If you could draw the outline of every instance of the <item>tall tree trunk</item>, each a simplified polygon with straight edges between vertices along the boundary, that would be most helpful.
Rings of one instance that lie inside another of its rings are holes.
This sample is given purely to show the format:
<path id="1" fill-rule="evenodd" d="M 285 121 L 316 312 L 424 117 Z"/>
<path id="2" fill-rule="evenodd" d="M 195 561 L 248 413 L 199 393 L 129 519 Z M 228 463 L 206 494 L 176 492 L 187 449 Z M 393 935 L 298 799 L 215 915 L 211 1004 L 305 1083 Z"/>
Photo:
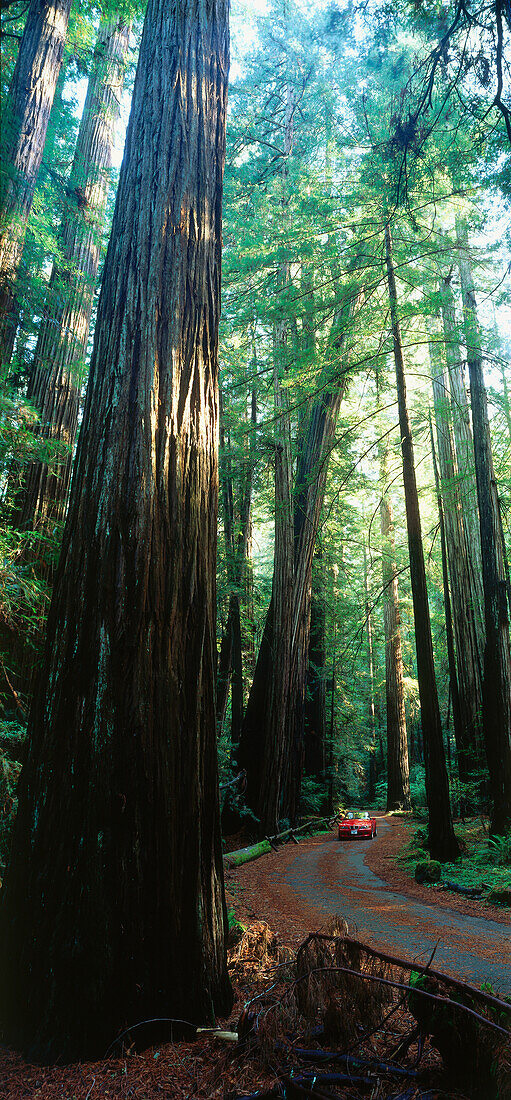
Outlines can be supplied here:
<path id="1" fill-rule="evenodd" d="M 466 555 L 470 572 L 470 599 L 476 632 L 478 659 L 482 673 L 485 638 L 484 633 L 484 601 L 482 575 L 481 543 L 475 471 L 473 439 L 458 329 L 456 322 L 455 302 L 451 284 L 451 275 L 440 278 L 439 285 L 447 370 L 449 382 L 450 405 L 459 483 L 459 489 L 466 545 Z"/>
<path id="2" fill-rule="evenodd" d="M 307 688 L 305 708 L 305 774 L 319 778 L 325 776 L 326 762 L 326 683 L 325 679 L 326 661 L 326 611 L 325 606 L 321 543 L 318 541 L 314 557 L 312 581 Z"/>
<path id="3" fill-rule="evenodd" d="M 26 229 L 43 152 L 56 85 L 62 62 L 71 5 L 71 0 L 31 0 L 5 109 L 2 127 L 0 202 L 0 365 L 7 362 L 12 348 L 12 311 L 16 312 L 15 299 L 15 283 L 22 255 Z"/>
<path id="4" fill-rule="evenodd" d="M 457 753 L 458 769 L 461 781 L 467 783 L 470 776 L 470 759 L 465 739 L 466 729 L 463 718 L 463 711 L 459 688 L 455 654 L 454 635 L 449 582 L 448 557 L 444 506 L 440 486 L 440 478 L 436 453 L 432 421 L 430 416 L 430 437 L 439 517 L 442 569 L 447 649 L 449 675 L 449 705 L 452 701 L 453 720 Z M 463 813 L 467 812 L 471 798 L 464 791 L 460 801 Z M 449 755 L 449 770 L 451 767 L 451 760 Z"/>
<path id="5" fill-rule="evenodd" d="M 386 440 L 382 440 L 379 445 L 381 491 L 380 506 L 380 522 L 382 538 L 382 583 L 384 599 L 384 618 L 386 686 L 387 748 L 387 810 L 402 808 L 408 810 L 411 806 L 409 776 L 409 765 L 406 722 L 398 584 L 392 505 L 387 489 L 388 473 L 388 449 Z"/>
<path id="6" fill-rule="evenodd" d="M 67 209 L 60 227 L 61 259 L 54 264 L 43 319 L 40 326 L 27 397 L 40 414 L 39 434 L 56 449 L 56 457 L 51 468 L 44 462 L 34 462 L 24 471 L 12 523 L 21 530 L 34 529 L 49 531 L 64 519 L 71 473 L 72 457 L 78 425 L 79 401 L 101 250 L 101 235 L 109 186 L 116 123 L 120 113 L 120 99 L 128 45 L 128 28 L 117 15 L 101 20 L 95 53 L 71 171 L 67 188 Z"/>
<path id="7" fill-rule="evenodd" d="M 224 435 L 221 390 L 220 414 L 221 477 L 228 579 L 231 587 L 226 625 L 221 641 L 217 680 L 217 726 L 220 731 L 225 721 L 229 690 L 231 684 L 231 739 L 233 746 L 239 742 L 243 715 L 243 672 L 241 618 L 241 592 L 246 572 L 251 520 L 251 507 L 253 478 L 256 462 L 255 433 L 257 422 L 257 407 L 256 392 L 253 388 L 250 405 L 251 428 L 242 478 L 239 513 L 239 530 L 235 532 L 235 512 L 230 440 L 226 443 Z"/>
<path id="8" fill-rule="evenodd" d="M 418 675 L 424 748 L 428 810 L 429 851 L 432 857 L 445 862 L 459 857 L 459 847 L 453 828 L 446 763 L 437 691 L 420 517 L 411 429 L 407 404 L 405 376 L 390 228 L 388 222 L 385 227 L 386 260 L 397 389 L 405 498 Z"/>
<path id="9" fill-rule="evenodd" d="M 215 565 L 218 483 L 217 450 L 218 421 L 217 360 L 221 251 L 221 206 L 228 58 L 228 0 L 185 0 L 180 6 L 149 0 L 99 307 L 92 364 L 62 552 L 50 614 L 44 676 L 30 719 L 29 756 L 21 778 L 19 811 L 1 910 L 0 951 L 4 1034 L 33 1057 L 87 1058 L 101 1054 L 126 1022 L 164 1015 L 204 1023 L 232 1004 L 224 948 L 225 917 L 215 736 Z"/>
<path id="10" fill-rule="evenodd" d="M 456 643 L 457 663 L 456 684 L 450 669 L 454 723 L 460 778 L 463 783 L 473 789 L 465 791 L 464 799 L 473 802 L 481 768 L 484 764 L 481 722 L 482 698 L 482 664 L 479 651 L 480 637 L 474 613 L 473 601 L 472 574 L 468 559 L 461 500 L 459 494 L 459 483 L 450 416 L 449 383 L 442 362 L 441 347 L 437 334 L 433 333 L 430 339 L 430 358 L 438 453 L 438 465 L 439 481 L 438 490 L 442 529 L 444 533 L 452 596 L 453 624 Z M 445 598 L 446 612 L 449 595 L 448 590 Z"/>
<path id="11" fill-rule="evenodd" d="M 496 480 L 493 465 L 482 355 L 473 278 L 469 259 L 466 225 L 460 221 L 457 225 L 460 273 L 461 277 L 473 424 L 474 448 L 481 538 L 486 637 L 483 688 L 483 723 L 492 797 L 492 830 L 499 834 L 505 833 L 511 824 L 511 660 L 507 595 Z"/>
<path id="12" fill-rule="evenodd" d="M 364 539 L 363 550 L 363 560 L 365 607 L 366 657 L 369 692 L 368 696 L 369 742 L 369 759 L 368 800 L 372 806 L 376 793 L 376 724 L 374 694 L 374 675 L 371 607 L 369 597 L 367 554 Z"/>
<path id="13" fill-rule="evenodd" d="M 328 374 L 324 379 L 301 436 L 300 452 L 297 458 L 294 500 L 294 576 L 292 600 L 291 667 L 288 698 L 289 734 L 287 775 L 282 777 L 284 785 L 283 815 L 292 819 L 298 811 L 301 772 L 303 765 L 304 715 L 308 656 L 312 565 L 324 497 L 329 457 L 333 443 L 340 406 L 347 387 L 348 369 L 346 365 L 333 379 Z M 266 620 L 250 694 L 243 723 L 238 762 L 248 772 L 247 801 L 255 810 L 258 804 L 261 781 L 262 747 L 265 737 L 262 715 L 266 706 L 274 673 L 272 658 L 272 641 L 274 629 L 272 597 Z M 343 325 L 358 305 L 359 296 L 352 296 L 347 313 L 336 317 L 331 338 L 332 349 L 340 356 L 343 345 Z"/>

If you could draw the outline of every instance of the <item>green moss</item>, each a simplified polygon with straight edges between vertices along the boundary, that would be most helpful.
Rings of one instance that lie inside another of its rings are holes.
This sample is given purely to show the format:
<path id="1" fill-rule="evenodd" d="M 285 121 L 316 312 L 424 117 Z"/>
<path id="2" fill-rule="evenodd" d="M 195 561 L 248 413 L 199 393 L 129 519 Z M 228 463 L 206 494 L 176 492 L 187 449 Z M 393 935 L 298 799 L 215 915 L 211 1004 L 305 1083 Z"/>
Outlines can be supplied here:
<path id="1" fill-rule="evenodd" d="M 420 860 L 416 865 L 414 879 L 419 883 L 430 884 L 435 883 L 440 881 L 442 868 L 440 863 L 435 860 Z"/>
<path id="2" fill-rule="evenodd" d="M 492 904 L 499 904 L 507 907 L 511 907 L 511 883 L 506 886 L 493 886 L 489 892 L 488 897 L 488 901 Z"/>
<path id="3" fill-rule="evenodd" d="M 271 846 L 267 840 L 263 840 L 255 845 L 226 854 L 224 858 L 227 866 L 234 867 L 239 866 L 271 851 Z"/>

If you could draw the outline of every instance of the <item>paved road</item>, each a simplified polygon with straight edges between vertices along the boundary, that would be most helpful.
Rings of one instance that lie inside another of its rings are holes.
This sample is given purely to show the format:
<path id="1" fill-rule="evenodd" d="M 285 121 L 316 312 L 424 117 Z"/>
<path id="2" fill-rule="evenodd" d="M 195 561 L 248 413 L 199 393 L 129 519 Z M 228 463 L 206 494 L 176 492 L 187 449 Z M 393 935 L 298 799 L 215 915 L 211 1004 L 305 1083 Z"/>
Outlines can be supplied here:
<path id="1" fill-rule="evenodd" d="M 339 912 L 351 926 L 356 925 L 359 937 L 401 955 L 426 960 L 437 942 L 434 966 L 477 984 L 489 980 L 496 991 L 511 995 L 511 925 L 473 916 L 467 916 L 435 904 L 434 895 L 430 904 L 421 902 L 394 891 L 365 865 L 364 857 L 371 845 L 377 844 L 378 840 L 341 843 L 330 839 L 312 848 L 298 848 L 295 856 L 279 881 L 289 887 L 295 896 L 327 917 Z M 378 826 L 380 835 L 391 826 L 382 821 Z"/>

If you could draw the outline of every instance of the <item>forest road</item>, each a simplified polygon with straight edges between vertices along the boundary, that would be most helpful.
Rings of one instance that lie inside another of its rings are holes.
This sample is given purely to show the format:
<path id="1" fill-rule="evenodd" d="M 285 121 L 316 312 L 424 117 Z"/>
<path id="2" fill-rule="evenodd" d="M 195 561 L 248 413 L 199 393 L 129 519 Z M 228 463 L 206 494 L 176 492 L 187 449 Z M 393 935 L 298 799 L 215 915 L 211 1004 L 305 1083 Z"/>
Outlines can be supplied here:
<path id="1" fill-rule="evenodd" d="M 266 920 L 284 936 L 289 929 L 293 938 L 324 926 L 337 913 L 347 921 L 351 934 L 375 946 L 406 958 L 426 962 L 435 946 L 434 966 L 477 985 L 488 980 L 497 992 L 511 995 L 511 923 L 500 912 L 495 920 L 479 914 L 469 915 L 458 908 L 456 895 L 442 896 L 442 903 L 438 903 L 438 893 L 421 888 L 419 892 L 412 882 L 407 893 L 384 881 L 368 864 L 368 859 L 374 866 L 377 848 L 393 825 L 380 818 L 378 825 L 379 837 L 372 841 L 338 842 L 336 835 L 304 842 L 237 869 L 236 879 L 243 903 L 251 902 L 256 916 Z M 416 891 L 423 895 L 420 900 L 412 895 Z"/>

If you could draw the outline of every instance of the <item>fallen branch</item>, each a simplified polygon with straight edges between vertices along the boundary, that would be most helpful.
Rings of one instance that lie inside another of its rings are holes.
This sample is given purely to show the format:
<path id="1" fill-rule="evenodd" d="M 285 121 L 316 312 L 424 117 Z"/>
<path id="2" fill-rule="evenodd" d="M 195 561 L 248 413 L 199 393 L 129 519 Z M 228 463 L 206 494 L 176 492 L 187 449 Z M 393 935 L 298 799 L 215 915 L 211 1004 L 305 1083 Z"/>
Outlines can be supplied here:
<path id="1" fill-rule="evenodd" d="M 380 951 L 360 941 L 346 937 L 346 942 L 353 946 L 363 950 L 369 954 L 397 967 L 423 973 L 442 981 L 492 1007 L 509 1013 L 511 1018 L 511 1004 L 507 1001 L 487 993 L 462 980 L 434 969 L 428 964 L 424 965 L 397 957 Z"/>
<path id="2" fill-rule="evenodd" d="M 398 968 L 425 974 L 436 978 L 492 1007 L 511 1014 L 511 1005 L 508 1001 L 490 994 L 462 980 L 432 968 L 429 963 L 423 964 L 401 958 L 379 950 L 353 938 L 347 936 L 344 938 L 346 943 Z M 315 939 L 320 939 L 331 942 L 336 938 L 326 933 L 310 933 L 302 945 L 302 949 L 309 942 Z"/>
<path id="3" fill-rule="evenodd" d="M 510 1030 L 502 1027 L 465 1005 L 438 994 L 433 994 L 415 986 L 411 987 L 395 980 L 384 978 L 347 967 L 334 966 L 336 967 L 318 967 L 306 972 L 295 980 L 295 985 L 314 974 L 321 973 L 331 974 L 338 973 L 345 973 L 364 980 L 404 990 L 409 993 L 413 993 L 447 1006 L 457 1008 L 484 1024 L 509 1038 L 511 1034 Z M 505 1002 L 497 1002 L 501 1008 L 510 1010 L 510 1006 Z M 445 975 L 440 974 L 440 979 L 445 980 Z M 434 971 L 428 971 L 428 975 L 433 975 Z M 412 969 L 416 969 L 415 967 L 405 964 Z"/>
<path id="4" fill-rule="evenodd" d="M 394 1074 L 402 1077 L 413 1078 L 418 1076 L 417 1071 L 388 1063 L 376 1061 L 332 1051 L 302 1049 L 294 1047 L 283 1047 L 291 1051 L 294 1055 L 305 1061 L 324 1062 L 337 1062 L 350 1069 L 355 1069 L 382 1074 Z"/>

